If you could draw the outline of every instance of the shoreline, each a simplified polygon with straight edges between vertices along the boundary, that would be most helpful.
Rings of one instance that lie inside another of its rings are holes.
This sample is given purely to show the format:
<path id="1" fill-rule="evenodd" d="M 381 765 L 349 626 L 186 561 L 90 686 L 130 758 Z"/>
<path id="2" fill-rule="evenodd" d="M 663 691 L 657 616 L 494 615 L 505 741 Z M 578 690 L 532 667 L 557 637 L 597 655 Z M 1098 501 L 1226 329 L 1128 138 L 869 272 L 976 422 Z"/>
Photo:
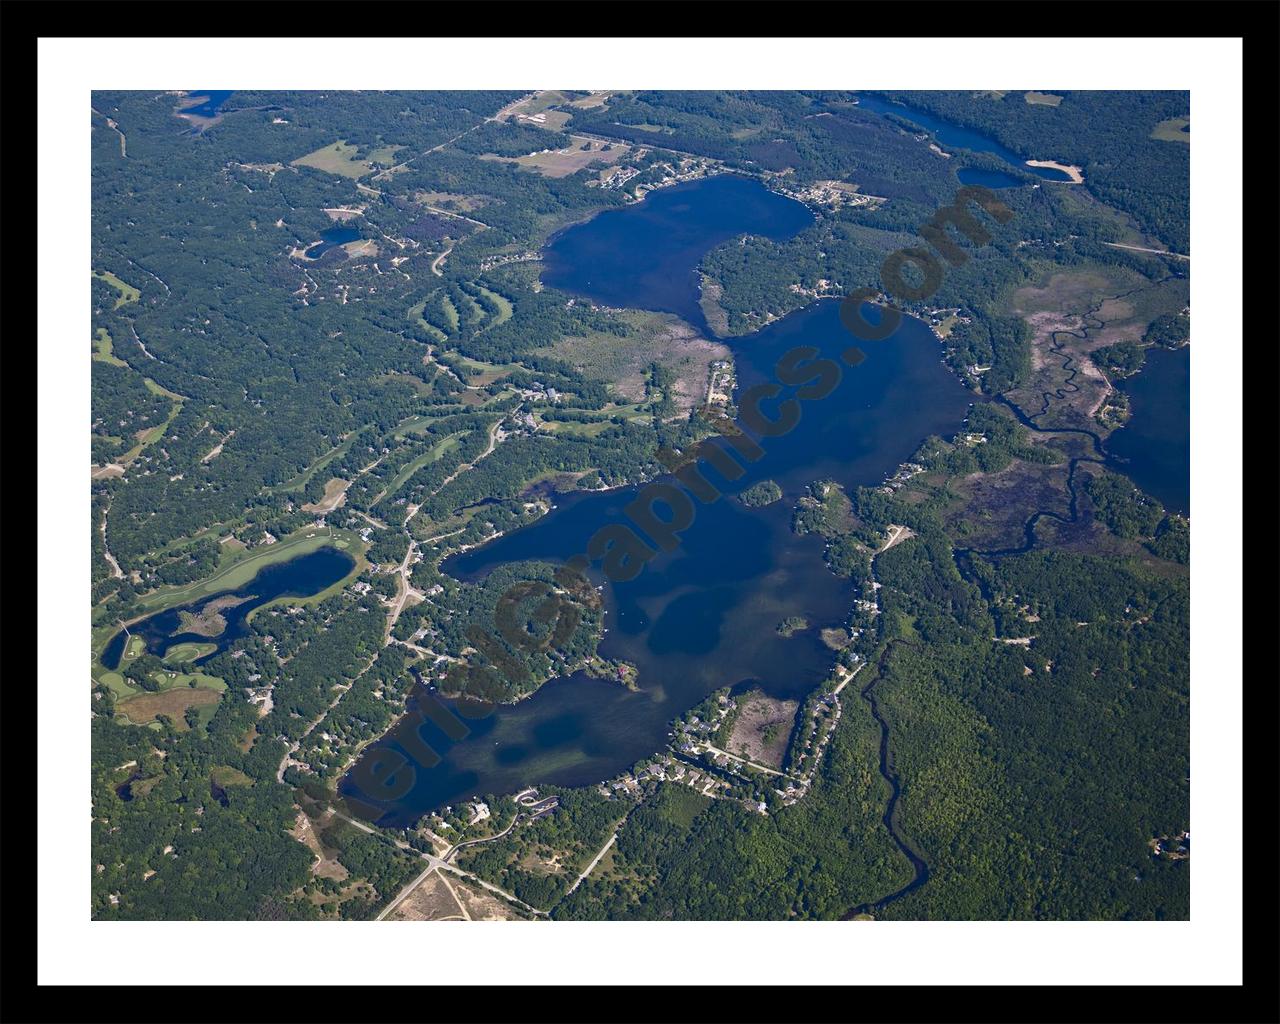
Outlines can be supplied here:
<path id="1" fill-rule="evenodd" d="M 1053 169 L 1068 174 L 1071 180 L 1066 183 L 1079 184 L 1084 184 L 1083 169 L 1076 165 L 1069 165 L 1054 161 L 1036 160 L 1025 160 L 1026 167 Z"/>

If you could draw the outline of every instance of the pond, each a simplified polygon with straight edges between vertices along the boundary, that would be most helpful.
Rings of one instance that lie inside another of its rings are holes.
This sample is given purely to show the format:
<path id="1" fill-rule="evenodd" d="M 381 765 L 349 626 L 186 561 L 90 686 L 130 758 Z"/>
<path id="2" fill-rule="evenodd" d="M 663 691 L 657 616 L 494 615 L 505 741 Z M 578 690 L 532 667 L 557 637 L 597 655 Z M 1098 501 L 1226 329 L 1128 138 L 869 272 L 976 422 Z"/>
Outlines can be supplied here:
<path id="1" fill-rule="evenodd" d="M 927 129 L 944 148 L 953 147 L 995 155 L 1021 170 L 1049 181 L 1071 181 L 1071 176 L 1065 172 L 1054 168 L 1027 166 L 1026 161 L 1036 157 L 1021 157 L 992 139 L 975 131 L 953 124 L 921 110 L 876 96 L 859 95 L 859 107 L 880 114 L 893 114 Z"/>
<path id="2" fill-rule="evenodd" d="M 181 112 L 203 118 L 213 118 L 217 116 L 223 104 L 232 94 L 233 90 L 193 90 L 188 93 L 188 99 L 196 99 L 202 101 L 194 105 L 181 108 Z"/>
<path id="3" fill-rule="evenodd" d="M 359 230 L 349 227 L 336 226 L 322 231 L 320 240 L 314 243 L 306 249 L 304 255 L 310 259 L 316 259 L 333 247 L 359 240 L 361 236 Z"/>
<path id="4" fill-rule="evenodd" d="M 154 614 L 117 633 L 105 647 L 101 660 L 104 668 L 118 670 L 128 636 L 142 637 L 146 652 L 162 657 L 170 648 L 183 643 L 213 644 L 216 648 L 190 663 L 198 666 L 249 632 L 248 616 L 257 608 L 279 597 L 307 597 L 318 593 L 340 580 L 350 572 L 355 563 L 351 556 L 333 547 L 323 547 L 315 551 L 263 568 L 243 587 L 205 595 L 198 600 Z M 183 628 L 183 612 L 195 615 L 212 602 L 218 602 L 214 610 L 226 620 L 225 629 L 213 636 Z"/>

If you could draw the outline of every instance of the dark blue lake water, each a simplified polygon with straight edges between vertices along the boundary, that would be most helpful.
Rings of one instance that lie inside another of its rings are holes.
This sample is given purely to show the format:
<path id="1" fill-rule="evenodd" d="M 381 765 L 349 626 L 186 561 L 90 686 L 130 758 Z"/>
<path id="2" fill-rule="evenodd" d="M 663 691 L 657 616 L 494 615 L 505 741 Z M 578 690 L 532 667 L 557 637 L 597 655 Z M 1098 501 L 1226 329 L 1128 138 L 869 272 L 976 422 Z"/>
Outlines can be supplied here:
<path id="1" fill-rule="evenodd" d="M 859 107 L 880 114 L 895 114 L 927 129 L 944 148 L 953 147 L 993 154 L 1024 171 L 1050 181 L 1071 181 L 1070 175 L 1058 169 L 1026 166 L 1025 160 L 1030 159 L 1043 159 L 1039 156 L 1021 157 L 992 139 L 975 131 L 950 123 L 924 111 L 879 97 L 859 94 Z"/>
<path id="2" fill-rule="evenodd" d="M 542 278 L 546 284 L 604 305 L 672 312 L 705 331 L 695 270 L 706 252 L 739 234 L 748 233 L 775 239 L 789 238 L 814 221 L 805 205 L 768 190 L 754 180 L 732 175 L 722 175 L 653 191 L 635 206 L 601 213 L 587 223 L 567 229 L 551 240 L 545 251 Z"/>
<path id="3" fill-rule="evenodd" d="M 223 104 L 232 94 L 233 90 L 192 90 L 188 96 L 203 100 L 198 104 L 182 108 L 182 112 L 196 115 L 200 117 L 211 118 L 215 117 Z"/>
<path id="4" fill-rule="evenodd" d="M 311 259 L 316 259 L 331 248 L 350 242 L 359 240 L 361 236 L 359 230 L 349 227 L 336 226 L 321 232 L 321 239 L 307 248 L 304 254 Z"/>
<path id="5" fill-rule="evenodd" d="M 962 184 L 971 185 L 978 185 L 993 189 L 999 189 L 1018 186 L 1025 184 L 1023 180 L 1004 172 L 971 167 L 957 169 L 957 177 Z"/>
<path id="6" fill-rule="evenodd" d="M 1138 374 L 1119 383 L 1130 399 L 1131 415 L 1127 424 L 1111 434 L 1106 443 L 1112 468 L 1128 476 L 1145 492 L 1160 500 L 1168 510 L 1189 514 L 1190 406 L 1189 393 L 1190 345 L 1175 350 L 1148 348 L 1143 369 Z"/>
<path id="7" fill-rule="evenodd" d="M 248 633 L 248 615 L 255 609 L 279 596 L 306 597 L 318 593 L 344 577 L 355 563 L 351 556 L 333 547 L 325 547 L 308 554 L 264 568 L 246 586 L 203 597 L 197 601 L 155 614 L 129 627 L 127 633 L 145 639 L 147 652 L 162 657 L 171 646 L 186 642 L 212 643 L 217 645 L 217 650 L 196 661 L 196 665 L 225 649 L 235 640 Z M 227 597 L 247 598 L 244 602 L 220 611 L 227 623 L 224 632 L 214 637 L 181 631 L 181 611 L 196 613 L 211 601 Z M 125 648 L 126 630 L 121 630 L 106 646 L 101 660 L 106 669 L 118 669 Z"/>
<path id="8" fill-rule="evenodd" d="M 470 723 L 470 734 L 455 744 L 431 724 L 420 735 L 444 758 L 437 766 L 416 768 L 415 787 L 402 801 L 384 806 L 383 824 L 404 824 L 437 807 L 476 794 L 508 792 L 527 784 L 583 785 L 609 777 L 664 746 L 668 722 L 721 686 L 751 683 L 776 696 L 802 698 L 830 673 L 834 656 L 820 641 L 819 629 L 845 623 L 854 598 L 850 586 L 826 569 L 820 537 L 797 537 L 789 527 L 795 501 L 811 481 L 830 478 L 850 487 L 878 482 L 912 454 L 927 435 L 953 433 L 966 417 L 970 394 L 942 364 L 940 343 L 923 323 L 907 317 L 894 335 L 881 342 L 861 342 L 868 358 L 856 368 L 844 367 L 840 385 L 827 398 L 806 403 L 799 425 L 788 435 L 764 440 L 765 455 L 727 488 L 731 494 L 765 477 L 779 482 L 784 499 L 754 511 L 730 496 L 702 506 L 675 551 L 654 558 L 633 582 L 605 586 L 603 657 L 629 661 L 638 667 L 639 692 L 580 673 L 548 683 L 531 698 Z M 559 238 L 554 278 L 605 304 L 689 312 L 696 309 L 695 255 L 742 230 L 782 237 L 809 223 L 804 208 L 742 179 L 711 179 L 652 193 L 639 206 L 603 214 Z M 574 493 L 538 522 L 445 562 L 445 572 L 473 580 L 506 563 L 534 559 L 562 562 L 585 550 L 589 538 L 604 524 L 624 521 L 622 509 L 640 490 L 631 487 L 610 493 Z M 735 353 L 740 389 L 771 379 L 778 356 L 801 344 L 834 358 L 854 340 L 840 322 L 836 300 L 822 300 L 746 337 L 726 340 Z M 785 639 L 776 626 L 788 616 L 804 616 L 812 628 Z M 405 751 L 404 738 L 393 731 L 383 743 Z M 732 210 L 743 212 L 735 230 Z"/>

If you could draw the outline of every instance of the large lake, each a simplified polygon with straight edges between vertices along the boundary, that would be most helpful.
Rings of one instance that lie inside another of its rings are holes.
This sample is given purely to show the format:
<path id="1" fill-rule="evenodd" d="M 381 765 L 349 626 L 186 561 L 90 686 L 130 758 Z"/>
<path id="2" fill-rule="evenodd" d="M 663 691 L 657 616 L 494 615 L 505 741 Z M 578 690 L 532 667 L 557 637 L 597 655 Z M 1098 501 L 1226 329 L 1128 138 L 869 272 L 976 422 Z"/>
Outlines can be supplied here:
<path id="1" fill-rule="evenodd" d="M 585 224 L 572 227 L 552 238 L 544 253 L 543 281 L 550 286 L 612 306 L 672 312 L 705 331 L 696 270 L 707 251 L 744 232 L 777 240 L 792 237 L 814 221 L 805 205 L 763 188 L 757 181 L 733 175 L 719 175 L 650 192 L 640 204 L 601 213 Z"/>
<path id="2" fill-rule="evenodd" d="M 1160 500 L 1168 510 L 1189 514 L 1190 408 L 1190 345 L 1173 350 L 1156 347 L 1147 349 L 1145 363 L 1140 373 L 1119 383 L 1130 399 L 1131 413 L 1130 420 L 1107 439 L 1106 446 L 1112 468 L 1128 476 L 1144 491 Z"/>
<path id="3" fill-rule="evenodd" d="M 835 656 L 820 642 L 819 629 L 845 623 L 854 597 L 848 584 L 825 568 L 821 538 L 795 536 L 790 527 L 792 507 L 810 481 L 830 478 L 850 487 L 879 483 L 930 434 L 948 435 L 961 427 L 972 396 L 942 363 L 939 342 L 923 323 L 908 317 L 885 341 L 860 343 L 868 358 L 855 368 L 845 367 L 839 387 L 825 399 L 806 402 L 800 424 L 788 435 L 763 441 L 766 454 L 729 488 L 734 493 L 762 478 L 779 482 L 784 499 L 754 511 L 729 496 L 699 509 L 676 550 L 653 559 L 634 582 L 605 586 L 603 657 L 633 662 L 639 670 L 637 692 L 580 673 L 545 684 L 533 697 L 469 723 L 470 734 L 454 744 L 431 723 L 420 734 L 444 759 L 435 767 L 416 769 L 414 789 L 401 801 L 385 807 L 380 824 L 407 824 L 430 810 L 472 795 L 509 792 L 527 784 L 583 785 L 609 777 L 664 746 L 669 722 L 721 686 L 753 684 L 776 696 L 801 698 L 829 674 Z M 745 179 L 724 176 L 656 191 L 635 207 L 605 213 L 561 235 L 551 246 L 545 280 L 610 305 L 675 311 L 701 326 L 694 269 L 703 252 L 741 232 L 787 238 L 811 221 L 805 207 Z M 536 558 L 561 562 L 585 550 L 589 538 L 604 524 L 623 521 L 622 509 L 639 490 L 572 494 L 538 522 L 445 562 L 444 570 L 460 578 L 478 579 L 500 564 Z M 836 301 L 823 299 L 751 335 L 725 341 L 734 349 L 740 389 L 771 379 L 778 356 L 799 345 L 813 346 L 834 359 L 854 341 L 841 323 Z M 775 629 L 788 616 L 804 616 L 812 628 L 784 640 Z M 394 729 L 383 743 L 404 750 Z M 363 798 L 347 776 L 343 791 Z"/>

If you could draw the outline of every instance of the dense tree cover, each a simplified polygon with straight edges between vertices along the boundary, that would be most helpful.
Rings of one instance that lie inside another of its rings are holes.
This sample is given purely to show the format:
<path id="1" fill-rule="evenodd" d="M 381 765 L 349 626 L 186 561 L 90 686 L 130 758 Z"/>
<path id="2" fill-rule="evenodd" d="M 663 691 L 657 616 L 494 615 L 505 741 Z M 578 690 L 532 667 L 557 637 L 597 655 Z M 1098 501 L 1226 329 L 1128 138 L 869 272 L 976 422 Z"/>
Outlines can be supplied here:
<path id="1" fill-rule="evenodd" d="M 173 406 L 169 399 L 148 389 L 141 378 L 126 366 L 117 366 L 95 359 L 92 365 L 91 386 L 92 454 L 94 463 L 103 464 L 112 461 L 138 445 L 142 437 L 164 422 Z"/>
<path id="2" fill-rule="evenodd" d="M 521 563 L 497 568 L 478 583 L 460 582 L 444 574 L 430 576 L 441 590 L 402 614 L 394 632 L 398 639 L 418 635 L 422 644 L 440 652 L 466 652 L 465 660 L 434 670 L 443 691 L 493 701 L 512 701 L 530 693 L 549 678 L 570 672 L 595 655 L 600 629 L 600 610 L 593 594 L 583 595 L 565 591 L 550 565 L 542 563 Z M 548 620 L 538 613 L 552 599 L 555 615 Z M 503 614 L 499 617 L 499 602 L 503 602 Z"/>
<path id="3" fill-rule="evenodd" d="M 1187 342 L 1190 336 L 1190 317 L 1184 314 L 1163 314 L 1155 319 L 1149 326 L 1144 334 L 1143 341 L 1171 348 L 1175 348 Z"/>
<path id="4" fill-rule="evenodd" d="M 1145 229 L 1183 254 L 1189 251 L 1189 146 L 1149 137 L 1160 121 L 1188 114 L 1189 98 L 1187 92 L 1121 91 L 1065 91 L 1058 107 L 1026 103 L 1021 92 L 1009 92 L 998 98 L 990 93 L 935 91 L 897 91 L 890 95 L 953 123 L 978 130 L 1028 159 L 1054 160 L 1083 167 L 1084 187 L 1103 201 L 1132 215 Z"/>
<path id="5" fill-rule="evenodd" d="M 1117 474 L 1104 472 L 1089 476 L 1084 486 L 1091 501 L 1095 516 L 1117 535 L 1124 538 L 1151 537 L 1165 517 L 1164 509 L 1158 501 L 1143 493 L 1126 478 Z"/>
<path id="6" fill-rule="evenodd" d="M 680 783 L 662 783 L 655 796 L 634 810 L 619 833 L 612 874 L 594 874 L 553 913 L 563 919 L 743 919 L 838 918 L 851 907 L 898 888 L 911 874 L 879 823 L 887 788 L 875 769 L 878 732 L 862 704 L 852 704 L 842 719 L 810 797 L 765 816 L 736 799 L 706 799 Z"/>
<path id="7" fill-rule="evenodd" d="M 1090 357 L 1095 364 L 1105 372 L 1116 377 L 1126 377 L 1137 373 L 1143 366 L 1145 359 L 1145 353 L 1142 346 L 1132 341 L 1124 340 L 1116 343 L 1096 349 L 1090 353 Z"/>
<path id="8" fill-rule="evenodd" d="M 882 119 L 857 109 L 844 94 L 809 94 L 793 92 L 699 92 L 661 91 L 614 96 L 605 109 L 575 112 L 571 127 L 631 142 L 718 159 L 733 167 L 793 174 L 798 180 L 835 179 L 856 183 L 864 193 L 929 203 L 939 197 L 952 171 L 946 159 L 913 144 L 910 135 Z"/>
<path id="9" fill-rule="evenodd" d="M 520 824 L 504 838 L 459 850 L 458 865 L 499 885 L 531 905 L 543 910 L 557 903 L 605 841 L 625 812 L 618 802 L 604 797 L 594 788 L 572 790 L 546 786 L 538 788 L 539 799 L 558 795 L 559 804 L 554 811 Z"/>
<path id="10" fill-rule="evenodd" d="M 980 634 L 948 644 L 896 644 L 877 689 L 895 725 L 895 761 L 903 778 L 902 827 L 921 847 L 934 872 L 928 884 L 885 911 L 890 916 L 1109 918 L 1114 917 L 1185 917 L 1188 910 L 1188 868 L 1151 861 L 1146 842 L 1155 835 L 1187 828 L 1187 589 L 1185 580 L 1158 577 L 1114 560 L 1061 553 L 1038 552 L 977 567 L 996 600 L 1030 608 L 1035 638 L 1028 648 L 982 641 Z"/>
<path id="11" fill-rule="evenodd" d="M 290 790 L 273 782 L 226 785 L 215 790 L 210 777 L 217 767 L 241 769 L 245 761 L 238 744 L 257 712 L 228 693 L 207 729 L 179 731 L 122 725 L 98 714 L 93 720 L 93 913 L 95 918 L 246 919 L 289 915 L 289 894 L 306 882 L 311 854 L 285 833 L 296 816 Z"/>
<path id="12" fill-rule="evenodd" d="M 870 578 L 870 551 L 881 542 L 876 530 L 870 529 L 853 514 L 851 503 L 843 488 L 832 480 L 811 483 L 808 493 L 800 498 L 793 513 L 792 528 L 796 534 L 817 533 L 827 540 L 824 557 L 829 568 L 837 575 L 847 577 L 861 584 Z"/>
<path id="13" fill-rule="evenodd" d="M 745 489 L 737 495 L 739 501 L 749 508 L 762 507 L 782 498 L 782 490 L 774 480 L 762 480 Z"/>
<path id="14" fill-rule="evenodd" d="M 1189 564 L 1190 552 L 1190 532 L 1189 523 L 1183 516 L 1171 515 L 1166 517 L 1157 529 L 1154 538 L 1145 545 L 1157 557 L 1183 565 Z"/>

